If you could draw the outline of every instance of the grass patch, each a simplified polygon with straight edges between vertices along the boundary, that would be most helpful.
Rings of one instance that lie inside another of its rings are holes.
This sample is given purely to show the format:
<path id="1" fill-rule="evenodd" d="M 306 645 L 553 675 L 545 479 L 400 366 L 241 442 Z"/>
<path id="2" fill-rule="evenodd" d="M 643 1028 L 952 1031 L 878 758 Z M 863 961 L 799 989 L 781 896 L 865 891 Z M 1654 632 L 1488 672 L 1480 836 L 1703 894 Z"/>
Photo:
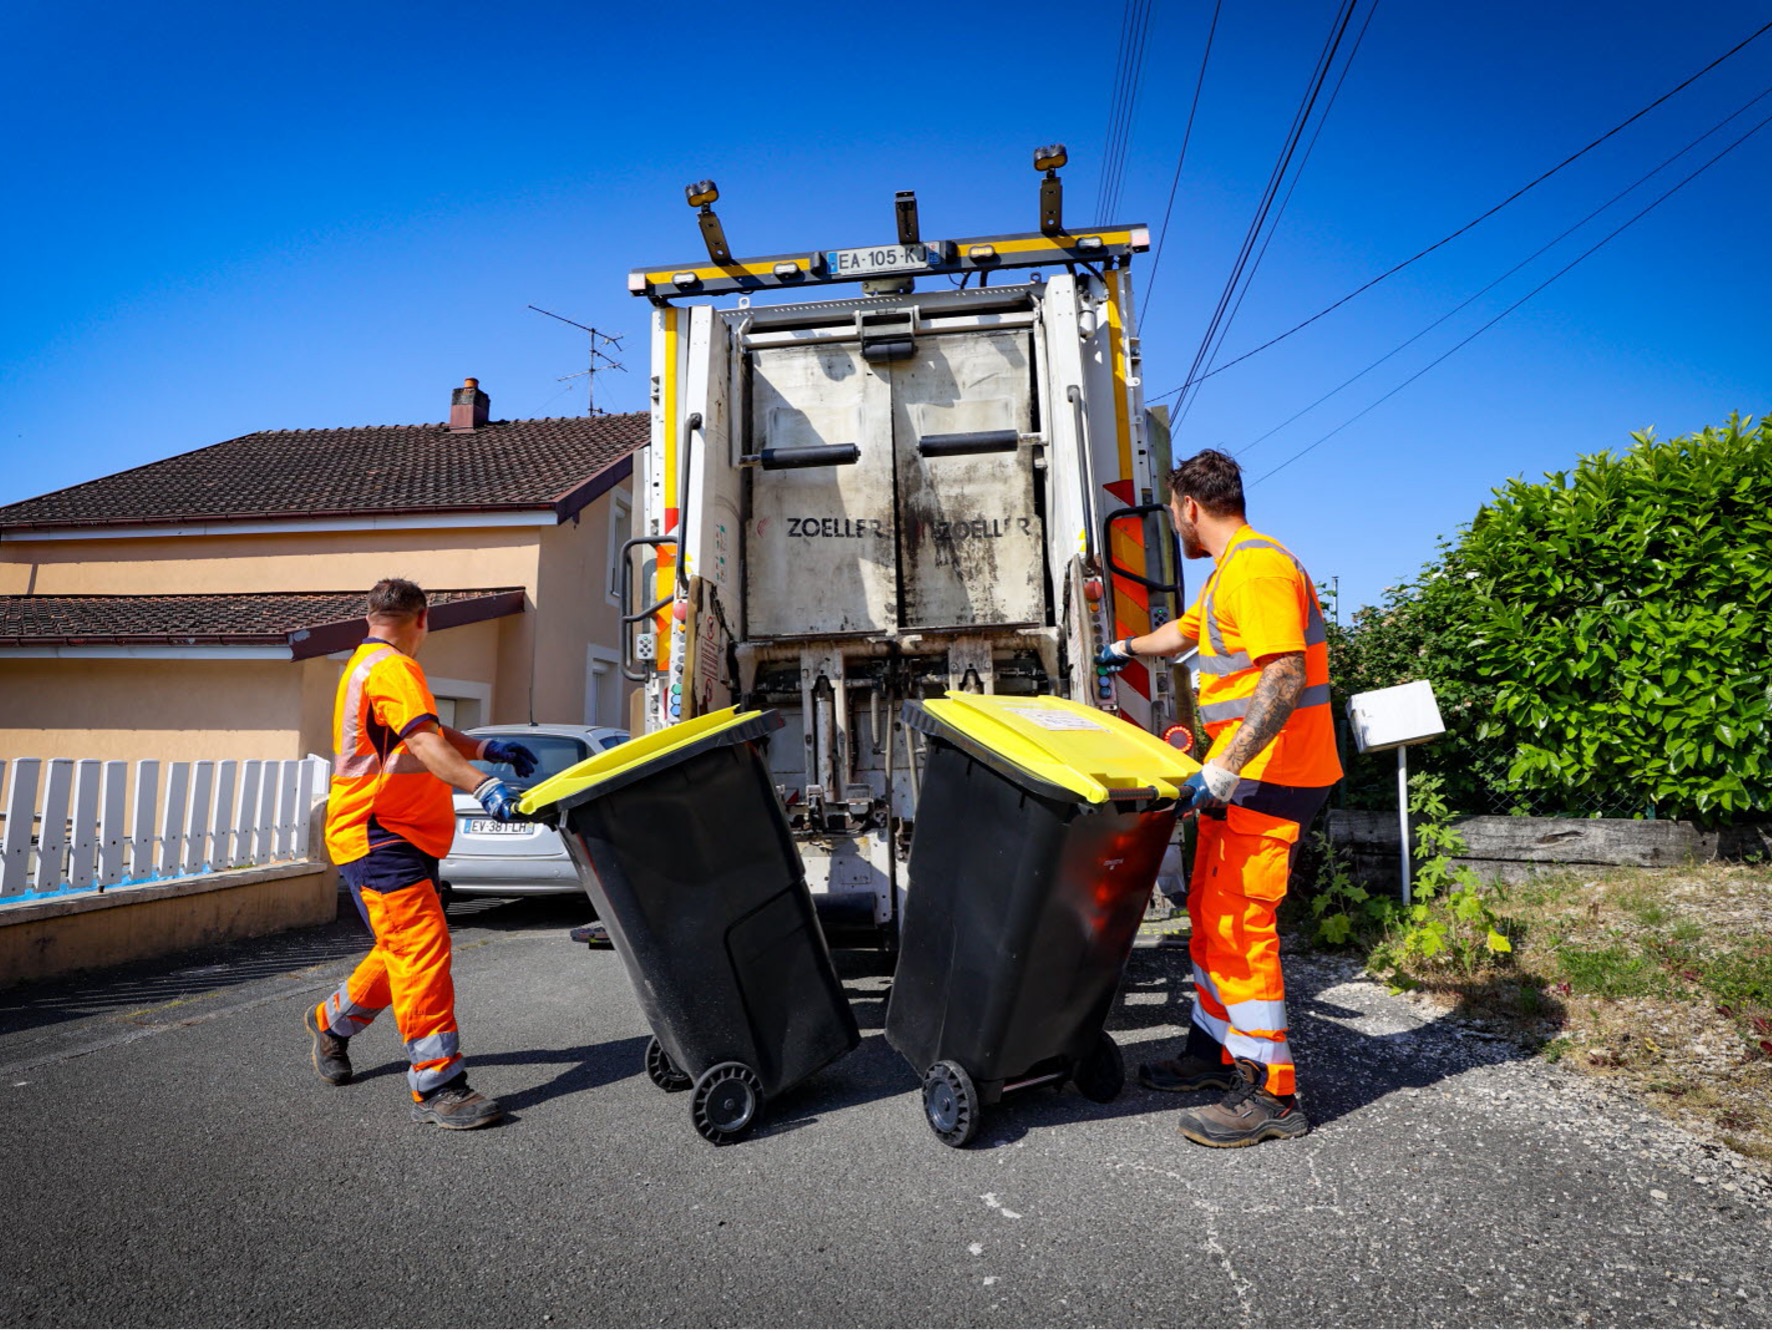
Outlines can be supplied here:
<path id="1" fill-rule="evenodd" d="M 1319 930 L 1312 892 L 1299 895 L 1296 922 L 1300 935 L 1320 947 L 1337 947 L 1367 955 L 1373 973 L 1395 990 L 1414 990 L 1458 1017 L 1480 1020 L 1549 1061 L 1628 1085 L 1659 1110 L 1736 1151 L 1768 1161 L 1771 1155 L 1772 880 L 1768 868 L 1716 863 L 1667 870 L 1615 870 L 1587 877 L 1569 869 L 1509 885 L 1496 882 L 1475 892 L 1513 947 L 1506 953 L 1448 948 L 1433 957 L 1400 947 L 1391 911 L 1375 910 L 1338 867 L 1318 869 L 1316 888 L 1353 923 L 1345 938 L 1331 943 Z M 1446 920 L 1447 902 L 1430 902 L 1427 920 Z M 1449 935 L 1475 926 L 1449 918 Z"/>

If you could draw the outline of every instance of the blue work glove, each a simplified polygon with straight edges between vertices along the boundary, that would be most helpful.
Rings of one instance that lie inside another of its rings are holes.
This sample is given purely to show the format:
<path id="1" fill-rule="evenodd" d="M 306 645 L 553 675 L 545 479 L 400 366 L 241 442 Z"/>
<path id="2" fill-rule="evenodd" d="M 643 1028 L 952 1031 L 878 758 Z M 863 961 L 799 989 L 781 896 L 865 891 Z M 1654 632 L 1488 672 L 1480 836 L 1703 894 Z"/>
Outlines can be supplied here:
<path id="1" fill-rule="evenodd" d="M 1116 670 L 1134 660 L 1134 655 L 1129 649 L 1129 639 L 1110 641 L 1101 646 L 1095 655 L 1094 662 L 1096 666 L 1110 670 Z"/>
<path id="2" fill-rule="evenodd" d="M 517 809 L 521 795 L 499 778 L 490 777 L 475 788 L 473 795 L 489 815 L 502 822 L 522 822 L 523 817 Z"/>
<path id="3" fill-rule="evenodd" d="M 1180 804 L 1189 810 L 1198 811 L 1225 804 L 1231 799 L 1239 782 L 1239 775 L 1230 771 L 1215 763 L 1207 763 L 1197 772 L 1191 775 L 1183 786 Z"/>
<path id="4" fill-rule="evenodd" d="M 527 747 L 516 742 L 489 740 L 483 744 L 481 757 L 491 762 L 509 765 L 521 780 L 531 776 L 538 764 L 537 756 Z"/>

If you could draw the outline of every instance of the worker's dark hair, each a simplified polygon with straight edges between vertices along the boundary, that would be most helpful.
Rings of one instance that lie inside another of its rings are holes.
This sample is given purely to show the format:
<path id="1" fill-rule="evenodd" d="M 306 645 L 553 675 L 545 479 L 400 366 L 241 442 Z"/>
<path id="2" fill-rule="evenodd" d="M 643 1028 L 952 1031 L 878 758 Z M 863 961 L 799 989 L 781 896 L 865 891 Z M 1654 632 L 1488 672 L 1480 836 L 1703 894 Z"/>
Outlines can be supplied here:
<path id="1" fill-rule="evenodd" d="M 427 598 L 422 589 L 412 581 L 398 578 L 382 579 L 372 587 L 368 597 L 367 615 L 374 618 L 415 618 L 427 609 Z"/>
<path id="2" fill-rule="evenodd" d="M 1173 469 L 1167 477 L 1174 498 L 1192 498 L 1215 517 L 1245 517 L 1245 501 L 1240 467 L 1230 455 L 1216 449 L 1207 449 L 1196 454 Z"/>

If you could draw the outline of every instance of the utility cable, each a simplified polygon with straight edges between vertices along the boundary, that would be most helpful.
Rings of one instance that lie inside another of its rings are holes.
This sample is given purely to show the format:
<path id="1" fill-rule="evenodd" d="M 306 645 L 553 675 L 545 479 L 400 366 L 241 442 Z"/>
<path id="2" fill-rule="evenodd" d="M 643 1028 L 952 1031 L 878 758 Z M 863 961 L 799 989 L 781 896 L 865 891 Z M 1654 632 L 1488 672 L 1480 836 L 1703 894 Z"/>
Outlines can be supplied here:
<path id="1" fill-rule="evenodd" d="M 1148 34 L 1152 18 L 1153 0 L 1127 0 L 1127 24 L 1128 52 L 1123 55 L 1115 82 L 1113 117 L 1103 161 L 1099 194 L 1096 203 L 1096 216 L 1107 222 L 1120 203 L 1136 104 L 1140 94 Z"/>
<path id="2" fill-rule="evenodd" d="M 1182 386 L 1170 414 L 1177 426 L 1186 391 L 1206 358 L 1245 268 L 1292 156 L 1307 124 L 1309 113 L 1332 65 L 1333 57 L 1358 0 L 1347 0 L 1336 19 L 1267 186 L 1221 296 L 1188 373 L 1187 384 Z"/>
<path id="3" fill-rule="evenodd" d="M 1456 239 L 1607 141 L 1699 79 L 1771 29 L 1768 23 L 1719 57 L 1617 125 L 1445 237 L 1372 279 L 1310 317 L 1266 342 L 1199 377 L 1207 379 L 1230 368 L 1302 330 L 1397 273 Z M 1168 390 L 1150 402 L 1171 396 L 1197 382 L 1194 369 L 1179 390 Z"/>
<path id="4" fill-rule="evenodd" d="M 1125 0 L 1124 9 L 1114 74 L 1095 202 L 1096 217 L 1106 194 L 1108 174 L 1123 95 L 1131 46 L 1131 35 L 1137 0 Z"/>
<path id="5" fill-rule="evenodd" d="M 1273 216 L 1265 238 L 1249 269 L 1210 354 L 1210 360 L 1215 358 L 1233 325 L 1234 319 L 1261 264 L 1317 143 L 1321 133 L 1375 14 L 1379 0 L 1373 0 L 1365 21 L 1348 50 L 1348 56 L 1332 92 L 1322 104 L 1322 113 L 1308 145 L 1300 156 L 1291 183 Z"/>
<path id="6" fill-rule="evenodd" d="M 1140 332 L 1152 292 L 1172 212 L 1203 87 L 1211 49 L 1219 18 L 1222 0 L 1216 0 L 1179 154 L 1158 239 L 1151 253 L 1149 267 L 1149 275 L 1142 306 L 1137 321 L 1137 328 Z"/>
<path id="7" fill-rule="evenodd" d="M 1437 319 L 1304 408 L 1233 453 L 1238 458 L 1273 436 L 1374 370 L 1450 319 L 1551 249 L 1696 147 L 1772 93 L 1770 87 L 1723 119 L 1527 257 Z"/>
<path id="8" fill-rule="evenodd" d="M 1453 347 L 1355 415 L 1258 478 L 1255 485 L 1275 475 L 1378 407 L 1460 350 L 1582 262 L 1762 129 L 1772 123 L 1772 117 L 1768 116 L 1636 214 Z"/>

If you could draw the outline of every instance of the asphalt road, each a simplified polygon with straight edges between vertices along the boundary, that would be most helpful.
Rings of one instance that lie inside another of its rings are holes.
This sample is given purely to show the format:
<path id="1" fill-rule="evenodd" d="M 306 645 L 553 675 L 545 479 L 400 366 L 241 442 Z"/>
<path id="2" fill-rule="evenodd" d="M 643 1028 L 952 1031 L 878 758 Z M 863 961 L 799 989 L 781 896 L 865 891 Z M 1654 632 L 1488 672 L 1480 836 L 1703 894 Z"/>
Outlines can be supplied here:
<path id="1" fill-rule="evenodd" d="M 300 1011 L 334 986 L 363 946 L 355 922 L 57 984 L 0 991 L 0 1117 L 6 1222 L 0 1228 L 0 1324 L 207 1326 L 1687 1326 L 1771 1327 L 1771 1178 L 1578 1078 L 1444 1021 L 1429 1022 L 1342 963 L 1314 957 L 1290 963 L 1294 1032 L 1313 1134 L 1231 1153 L 1196 1148 L 1172 1131 L 1180 1102 L 1135 1085 L 1106 1107 L 1048 1088 L 1010 1095 L 969 1150 L 948 1149 L 925 1127 L 913 1074 L 881 1038 L 884 985 L 872 955 L 840 955 L 847 989 L 866 1035 L 861 1048 L 765 1108 L 752 1138 L 718 1149 L 693 1132 L 686 1095 L 663 1095 L 640 1072 L 647 1031 L 618 958 L 567 941 L 583 910 L 561 901 L 453 908 L 459 1011 L 474 1083 L 513 1111 L 502 1127 L 457 1135 L 410 1123 L 397 1036 L 386 1018 L 353 1045 L 359 1081 L 335 1090 L 310 1071 Z M 1148 948 L 1135 954 L 1111 1026 L 1130 1064 L 1174 1048 L 1190 976 L 1182 951 Z"/>

